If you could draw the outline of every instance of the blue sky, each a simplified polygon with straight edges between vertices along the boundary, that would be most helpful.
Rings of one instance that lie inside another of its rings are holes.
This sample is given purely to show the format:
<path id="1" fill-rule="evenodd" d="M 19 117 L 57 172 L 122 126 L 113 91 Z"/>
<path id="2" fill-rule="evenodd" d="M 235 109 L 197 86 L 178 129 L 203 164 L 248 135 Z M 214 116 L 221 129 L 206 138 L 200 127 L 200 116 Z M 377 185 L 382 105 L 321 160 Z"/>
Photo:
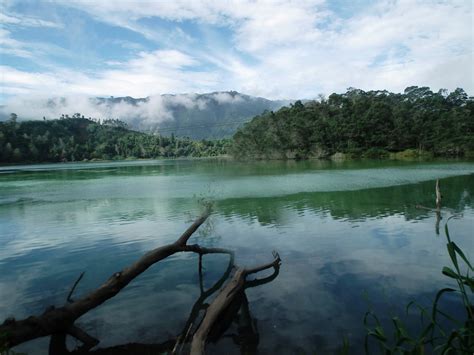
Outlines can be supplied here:
<path id="1" fill-rule="evenodd" d="M 470 95 L 474 93 L 472 54 L 473 44 L 472 1 L 467 1 L 322 0 L 276 1 L 178 1 L 103 1 L 81 0 L 20 1 L 2 0 L 0 15 L 0 70 L 1 80 L 0 105 L 22 97 L 83 96 L 128 96 L 141 97 L 166 93 L 182 93 L 233 90 L 269 98 L 312 98 L 321 93 L 341 92 L 350 87 L 399 91 L 410 85 L 427 85 L 434 89 L 463 87 Z"/>

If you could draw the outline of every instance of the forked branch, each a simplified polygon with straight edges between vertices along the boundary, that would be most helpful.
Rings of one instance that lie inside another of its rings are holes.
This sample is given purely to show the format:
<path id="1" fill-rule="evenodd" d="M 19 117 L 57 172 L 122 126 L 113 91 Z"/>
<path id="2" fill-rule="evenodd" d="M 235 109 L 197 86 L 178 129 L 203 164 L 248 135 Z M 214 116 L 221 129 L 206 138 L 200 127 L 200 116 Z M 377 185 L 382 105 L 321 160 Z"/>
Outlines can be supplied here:
<path id="1" fill-rule="evenodd" d="M 244 268 L 238 268 L 235 273 L 232 279 L 227 283 L 207 309 L 206 313 L 201 323 L 195 333 L 192 340 L 191 347 L 191 355 L 201 355 L 205 353 L 205 347 L 208 340 L 208 337 L 212 329 L 218 322 L 221 319 L 222 315 L 233 302 L 241 296 L 245 289 L 247 283 L 246 278 L 247 276 L 273 267 L 277 273 L 281 262 L 280 256 L 275 252 L 273 252 L 273 261 L 263 265 L 248 269 Z"/>
<path id="2" fill-rule="evenodd" d="M 0 327 L 0 334 L 5 334 L 6 346 L 12 347 L 30 340 L 54 334 L 62 334 L 66 332 L 83 342 L 86 348 L 94 342 L 92 337 L 88 336 L 73 325 L 78 318 L 116 295 L 134 279 L 154 264 L 178 252 L 188 251 L 203 254 L 217 252 L 216 250 L 203 248 L 196 246 L 185 246 L 192 234 L 207 220 L 211 210 L 207 210 L 204 214 L 197 219 L 175 242 L 149 251 L 131 265 L 121 271 L 114 274 L 102 285 L 85 296 L 77 300 L 58 308 L 50 307 L 40 316 L 32 316 L 18 321 L 11 319 L 6 320 Z M 81 276 L 73 286 L 66 300 L 71 301 L 71 296 L 80 280 Z"/>

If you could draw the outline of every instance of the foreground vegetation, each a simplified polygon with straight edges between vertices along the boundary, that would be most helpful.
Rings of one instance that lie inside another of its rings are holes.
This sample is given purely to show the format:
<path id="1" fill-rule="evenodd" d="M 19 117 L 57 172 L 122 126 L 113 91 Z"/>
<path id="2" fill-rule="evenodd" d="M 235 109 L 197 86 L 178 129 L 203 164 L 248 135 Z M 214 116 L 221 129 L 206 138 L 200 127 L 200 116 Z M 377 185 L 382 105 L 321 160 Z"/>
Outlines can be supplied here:
<path id="1" fill-rule="evenodd" d="M 160 135 L 153 135 L 129 130 L 123 122 L 116 120 L 95 121 L 76 114 L 72 117 L 65 117 L 53 120 L 17 122 L 16 115 L 13 114 L 8 122 L 0 122 L 0 161 L 8 163 L 35 162 L 56 162 L 94 160 L 126 159 L 172 157 L 190 157 L 216 156 L 224 154 L 228 143 L 226 140 L 206 140 L 194 141 L 188 138 L 165 137 Z"/>
<path id="2" fill-rule="evenodd" d="M 300 159 L 329 157 L 335 154 L 342 156 L 386 157 L 391 154 L 401 158 L 420 155 L 439 156 L 471 156 L 474 151 L 474 99 L 470 97 L 460 88 L 450 93 L 443 89 L 434 94 L 429 88 L 413 86 L 406 89 L 402 95 L 385 91 L 365 91 L 357 89 L 349 89 L 345 94 L 331 94 L 328 99 L 322 97 L 318 100 L 304 103 L 298 101 L 289 107 L 285 107 L 276 112 L 266 112 L 256 117 L 237 132 L 233 138 L 232 154 L 238 158 L 267 159 Z"/>
<path id="3" fill-rule="evenodd" d="M 447 222 L 444 229 L 447 240 L 447 249 L 452 265 L 443 267 L 442 273 L 449 278 L 455 280 L 456 288 L 446 287 L 441 289 L 437 292 L 430 309 L 413 302 L 406 306 L 407 314 L 411 308 L 417 308 L 421 316 L 422 326 L 417 333 L 410 332 L 405 324 L 397 317 L 392 317 L 392 329 L 384 328 L 376 315 L 370 311 L 365 315 L 364 322 L 367 332 L 365 344 L 365 353 L 370 355 L 370 347 L 379 349 L 374 353 L 385 354 L 411 354 L 422 355 L 426 353 L 445 354 L 474 354 L 474 306 L 473 302 L 474 288 L 474 279 L 472 275 L 474 269 L 468 258 L 457 244 L 450 238 Z M 439 305 L 442 298 L 446 293 L 457 297 L 464 311 L 462 320 L 442 310 Z"/>

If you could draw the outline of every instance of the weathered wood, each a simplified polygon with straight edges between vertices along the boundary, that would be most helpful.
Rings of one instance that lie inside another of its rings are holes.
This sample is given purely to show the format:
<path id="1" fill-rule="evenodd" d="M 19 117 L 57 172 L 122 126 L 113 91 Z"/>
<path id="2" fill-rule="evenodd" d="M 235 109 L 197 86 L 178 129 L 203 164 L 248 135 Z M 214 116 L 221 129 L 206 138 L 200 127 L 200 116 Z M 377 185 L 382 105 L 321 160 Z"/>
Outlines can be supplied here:
<path id="1" fill-rule="evenodd" d="M 441 202 L 442 196 L 441 196 L 439 180 L 438 178 L 436 181 L 436 189 L 435 187 L 436 193 L 436 207 L 439 212 L 441 208 Z"/>
<path id="2" fill-rule="evenodd" d="M 78 278 L 73 285 L 66 299 L 66 302 L 72 303 L 73 301 L 72 296 L 77 286 L 83 277 L 85 273 L 86 272 L 82 272 Z"/>
<path id="3" fill-rule="evenodd" d="M 188 340 L 188 335 L 193 333 L 191 331 L 198 317 L 200 311 L 206 309 L 205 300 L 220 289 L 231 273 L 231 272 L 234 267 L 234 254 L 231 250 L 214 248 L 210 251 L 216 252 L 220 250 L 224 253 L 230 256 L 227 268 L 221 277 L 213 286 L 206 290 L 204 290 L 202 268 L 202 256 L 207 249 L 208 248 L 202 248 L 198 246 L 188 246 L 188 248 L 199 248 L 199 261 L 198 268 L 200 291 L 200 296 L 194 304 L 183 329 L 178 337 L 172 352 L 173 355 L 181 353 L 184 345 Z"/>
<path id="4" fill-rule="evenodd" d="M 269 263 L 249 269 L 242 268 L 238 268 L 230 281 L 225 285 L 217 296 L 207 309 L 206 313 L 200 325 L 194 334 L 191 345 L 191 355 L 201 355 L 205 353 L 205 348 L 208 337 L 214 325 L 217 323 L 221 316 L 236 298 L 240 297 L 244 291 L 246 282 L 246 277 L 251 274 L 271 268 L 279 268 L 281 260 L 278 254 L 274 251 L 274 260 Z"/>
<path id="5" fill-rule="evenodd" d="M 121 271 L 114 274 L 102 285 L 85 296 L 73 302 L 57 308 L 53 307 L 49 307 L 44 313 L 39 316 L 31 316 L 25 319 L 17 321 L 12 319 L 6 320 L 0 327 L 0 333 L 5 335 L 5 339 L 7 347 L 12 347 L 27 341 L 41 337 L 68 332 L 67 330 L 72 328 L 74 321 L 92 309 L 95 308 L 116 295 L 134 279 L 154 264 L 164 259 L 177 252 L 186 252 L 209 253 L 217 251 L 196 246 L 186 246 L 187 242 L 192 235 L 205 221 L 208 217 L 211 211 L 206 211 L 203 215 L 196 220 L 174 243 L 159 247 L 146 253 L 134 263 Z M 75 335 L 81 334 L 76 330 Z M 77 283 L 72 288 L 73 292 Z"/>
<path id="6" fill-rule="evenodd" d="M 149 251 L 130 266 L 114 274 L 103 285 L 76 301 L 72 301 L 72 296 L 83 275 L 82 273 L 72 287 L 67 297 L 66 305 L 56 308 L 52 306 L 39 316 L 32 316 L 22 320 L 7 319 L 0 327 L 0 333 L 4 334 L 7 346 L 12 347 L 30 340 L 45 336 L 51 336 L 49 351 L 53 354 L 78 354 L 87 352 L 100 342 L 73 324 L 75 321 L 84 314 L 116 295 L 134 279 L 154 264 L 177 252 L 191 252 L 199 254 L 199 269 L 201 296 L 195 304 L 181 335 L 163 344 L 152 345 L 138 344 L 130 344 L 94 351 L 94 353 L 109 353 L 108 351 L 126 352 L 131 350 L 142 353 L 154 352 L 158 349 L 176 350 L 187 342 L 200 310 L 206 309 L 205 299 L 221 288 L 233 269 L 234 253 L 228 249 L 218 248 L 207 248 L 196 245 L 187 245 L 188 240 L 209 215 L 209 211 L 194 222 L 175 242 Z M 220 318 L 225 319 L 230 311 L 229 304 L 238 305 L 241 295 L 245 296 L 244 292 L 245 288 L 259 285 L 273 280 L 278 274 L 280 259 L 279 255 L 274 252 L 274 261 L 251 269 L 237 268 L 233 278 L 225 285 L 216 298 L 207 309 L 203 318 L 192 338 L 191 349 L 191 354 L 203 354 L 210 332 L 218 329 Z M 229 265 L 223 276 L 212 288 L 204 292 L 202 280 L 202 255 L 217 253 L 225 253 L 230 255 Z M 273 275 L 260 280 L 245 281 L 247 276 L 273 267 L 275 271 Z M 66 335 L 70 335 L 81 341 L 83 345 L 71 353 L 66 346 Z"/>
<path id="7" fill-rule="evenodd" d="M 87 333 L 81 329 L 73 325 L 68 329 L 67 333 L 72 336 L 79 340 L 84 344 L 79 349 L 79 350 L 88 351 L 99 343 L 99 340 L 91 336 Z"/>
<path id="8" fill-rule="evenodd" d="M 417 208 L 435 212 L 436 218 L 435 227 L 435 231 L 438 236 L 439 234 L 440 226 L 440 222 L 442 218 L 441 213 L 441 203 L 442 197 L 440 189 L 440 184 L 439 179 L 436 180 L 435 189 L 435 193 L 436 197 L 435 199 L 436 207 L 435 209 L 419 205 L 416 206 Z M 452 210 L 450 211 L 454 214 L 456 214 L 456 212 Z"/>
<path id="9" fill-rule="evenodd" d="M 93 338 L 79 329 L 69 329 L 67 333 L 81 340 L 84 345 L 71 352 L 66 348 L 66 334 L 53 334 L 50 341 L 49 354 L 54 355 L 97 353 L 112 353 L 117 350 L 117 354 L 128 350 L 138 354 L 157 354 L 156 350 L 161 348 L 163 344 L 169 345 L 170 340 L 161 344 L 127 344 L 100 349 L 89 352 L 91 348 L 98 344 L 98 340 Z M 199 254 L 199 264 L 200 284 L 202 284 L 202 255 L 221 253 L 230 255 L 227 269 L 222 276 L 211 288 L 206 291 L 202 291 L 201 295 L 194 305 L 184 328 L 175 340 L 175 346 L 171 352 L 172 354 L 179 353 L 178 349 L 182 350 L 188 338 L 188 334 L 192 334 L 192 327 L 198 316 L 200 310 L 205 308 L 204 300 L 217 291 L 218 291 L 230 274 L 234 264 L 234 254 L 231 250 L 220 248 L 207 248 L 196 245 L 182 247 L 180 251 L 187 252 L 194 252 Z M 166 352 L 172 350 L 167 347 Z"/>

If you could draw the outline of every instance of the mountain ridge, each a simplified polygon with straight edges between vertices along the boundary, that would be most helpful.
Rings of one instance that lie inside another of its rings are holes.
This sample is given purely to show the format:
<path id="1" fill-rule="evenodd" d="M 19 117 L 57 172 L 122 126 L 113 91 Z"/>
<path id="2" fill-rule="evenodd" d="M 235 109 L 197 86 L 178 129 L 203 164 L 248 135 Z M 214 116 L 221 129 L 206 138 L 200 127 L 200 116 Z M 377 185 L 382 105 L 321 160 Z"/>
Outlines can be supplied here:
<path id="1" fill-rule="evenodd" d="M 53 98 L 24 100 L 12 105 L 7 104 L 1 110 L 1 120 L 6 120 L 11 112 L 16 113 L 20 120 L 27 119 L 48 119 L 57 118 L 64 114 L 71 116 L 77 112 L 87 117 L 105 119 L 121 119 L 132 129 L 150 133 L 158 133 L 168 136 L 172 135 L 197 139 L 216 139 L 230 137 L 246 122 L 265 111 L 274 111 L 290 103 L 294 100 L 272 100 L 261 97 L 249 95 L 232 90 L 230 91 L 217 91 L 206 93 L 163 94 L 137 98 L 131 96 L 107 97 L 59 97 Z"/>

